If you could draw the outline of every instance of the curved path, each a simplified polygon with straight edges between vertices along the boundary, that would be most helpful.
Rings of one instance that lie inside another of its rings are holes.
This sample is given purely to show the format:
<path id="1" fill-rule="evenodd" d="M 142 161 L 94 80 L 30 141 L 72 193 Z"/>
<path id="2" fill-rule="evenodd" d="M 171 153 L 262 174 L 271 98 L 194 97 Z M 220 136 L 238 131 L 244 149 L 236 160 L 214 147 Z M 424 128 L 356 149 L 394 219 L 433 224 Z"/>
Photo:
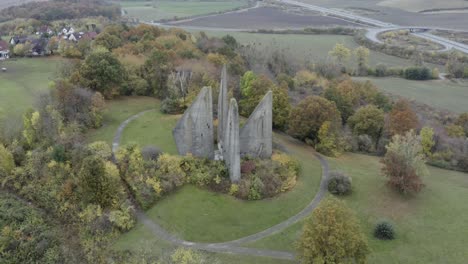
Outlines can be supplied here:
<path id="1" fill-rule="evenodd" d="M 268 257 L 282 259 L 293 260 L 295 255 L 290 252 L 259 249 L 242 247 L 241 244 L 253 242 L 272 235 L 279 232 L 305 218 L 314 210 L 325 196 L 327 192 L 326 184 L 329 174 L 329 165 L 325 158 L 316 152 L 314 156 L 320 161 L 322 169 L 322 177 L 319 190 L 312 201 L 299 213 L 280 223 L 263 231 L 244 237 L 230 241 L 218 243 L 202 243 L 186 241 L 177 237 L 170 233 L 148 217 L 143 210 L 137 209 L 136 213 L 138 221 L 142 223 L 156 236 L 169 243 L 190 248 L 220 253 L 241 254 L 246 255 Z M 127 125 L 132 121 L 138 118 L 148 112 L 154 109 L 150 109 L 139 113 L 130 117 L 121 123 L 113 139 L 112 150 L 114 154 L 118 150 L 122 134 Z"/>

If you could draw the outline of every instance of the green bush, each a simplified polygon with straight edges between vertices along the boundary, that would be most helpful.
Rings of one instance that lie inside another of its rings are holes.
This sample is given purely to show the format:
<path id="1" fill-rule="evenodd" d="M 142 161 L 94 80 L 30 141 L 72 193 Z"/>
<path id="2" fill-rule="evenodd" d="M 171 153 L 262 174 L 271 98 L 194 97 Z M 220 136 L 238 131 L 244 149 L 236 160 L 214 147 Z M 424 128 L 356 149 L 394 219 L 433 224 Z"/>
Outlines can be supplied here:
<path id="1" fill-rule="evenodd" d="M 413 80 L 427 80 L 432 79 L 432 73 L 430 69 L 426 67 L 410 67 L 405 69 L 404 76 L 406 79 Z"/>
<path id="2" fill-rule="evenodd" d="M 165 114 L 179 114 L 183 112 L 184 110 L 183 106 L 182 108 L 178 99 L 171 98 L 167 98 L 163 100 L 160 107 L 160 111 Z"/>
<path id="3" fill-rule="evenodd" d="M 395 232 L 392 224 L 386 221 L 380 221 L 376 226 L 374 230 L 374 236 L 379 239 L 382 240 L 393 240 L 395 237 Z"/>
<path id="4" fill-rule="evenodd" d="M 351 193 L 352 192 L 351 179 L 351 178 L 345 175 L 341 172 L 331 172 L 330 174 L 330 178 L 328 182 L 328 191 L 333 194 L 336 195 L 347 195 Z"/>

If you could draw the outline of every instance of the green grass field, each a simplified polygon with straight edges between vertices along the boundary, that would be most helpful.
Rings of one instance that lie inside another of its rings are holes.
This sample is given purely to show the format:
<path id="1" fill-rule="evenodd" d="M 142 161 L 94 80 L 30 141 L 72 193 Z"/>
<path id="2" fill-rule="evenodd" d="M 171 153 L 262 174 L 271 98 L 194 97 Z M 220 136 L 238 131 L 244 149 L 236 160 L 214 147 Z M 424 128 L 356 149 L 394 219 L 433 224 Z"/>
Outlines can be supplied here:
<path id="1" fill-rule="evenodd" d="M 380 173 L 379 158 L 356 154 L 347 154 L 337 159 L 329 159 L 332 169 L 345 172 L 352 177 L 353 185 L 353 194 L 345 199 L 347 205 L 353 208 L 360 220 L 363 231 L 367 234 L 372 252 L 369 259 L 369 263 L 454 263 L 460 264 L 465 263 L 468 258 L 468 252 L 466 248 L 468 233 L 465 222 L 468 218 L 468 204 L 464 201 L 468 200 L 468 174 L 429 167 L 430 175 L 423 180 L 427 186 L 422 192 L 413 197 L 403 197 L 390 189 L 385 184 L 385 179 Z M 263 248 L 294 250 L 293 244 L 300 233 L 301 225 L 296 224 L 283 232 L 256 242 L 248 246 Z M 394 241 L 382 241 L 372 238 L 373 226 L 381 219 L 386 219 L 391 221 L 396 229 L 397 237 Z"/>
<path id="2" fill-rule="evenodd" d="M 136 143 L 143 147 L 149 145 L 156 146 L 166 153 L 177 154 L 175 142 L 172 135 L 172 131 L 176 124 L 176 123 L 180 116 L 163 115 L 159 110 L 159 104 L 156 110 L 146 113 L 142 116 L 129 124 L 122 135 L 122 144 Z"/>
<path id="3" fill-rule="evenodd" d="M 120 4 L 128 17 L 137 18 L 144 21 L 148 21 L 166 19 L 181 18 L 206 14 L 230 10 L 247 5 L 247 0 L 229 0 L 207 1 L 166 1 L 116 1 L 116 3 Z"/>
<path id="4" fill-rule="evenodd" d="M 232 240 L 261 231 L 285 220 L 302 210 L 313 198 L 318 188 L 321 177 L 320 163 L 315 158 L 310 148 L 299 144 L 287 137 L 276 135 L 276 140 L 290 150 L 292 155 L 301 161 L 303 170 L 302 174 L 293 190 L 274 198 L 260 201 L 242 201 L 229 196 L 215 193 L 192 186 L 187 186 L 162 200 L 147 212 L 148 216 L 172 232 L 189 241 L 210 242 L 218 242 Z"/>
<path id="5" fill-rule="evenodd" d="M 370 80 L 381 89 L 392 94 L 401 96 L 422 103 L 427 104 L 433 107 L 444 109 L 458 113 L 468 112 L 468 82 L 464 81 L 455 82 L 448 80 L 418 81 L 413 81 L 400 78 L 353 78 L 357 80 Z"/>
<path id="6" fill-rule="evenodd" d="M 103 114 L 103 126 L 98 129 L 89 131 L 87 135 L 87 142 L 100 141 L 104 141 L 111 144 L 118 127 L 121 123 L 130 117 L 142 111 L 152 109 L 159 108 L 159 100 L 149 97 L 124 97 L 106 102 L 106 107 Z"/>
<path id="7" fill-rule="evenodd" d="M 0 67 L 8 68 L 6 72 L 0 72 L 0 114 L 14 116 L 20 116 L 27 109 L 34 106 L 35 99 L 39 94 L 48 90 L 49 82 L 54 79 L 54 75 L 59 66 L 63 61 L 63 59 L 51 57 L 52 58 L 23 58 L 16 60 L 8 60 L 0 62 Z"/>
<path id="8" fill-rule="evenodd" d="M 224 32 L 208 31 L 207 35 L 221 37 L 228 34 L 236 38 L 238 42 L 244 45 L 255 45 L 264 48 L 269 51 L 280 50 L 294 57 L 297 61 L 311 63 L 318 61 L 327 59 L 328 53 L 337 43 L 341 43 L 350 49 L 354 49 L 360 46 L 354 40 L 352 36 L 336 35 L 314 35 L 292 34 L 266 34 L 256 33 L 234 32 Z M 412 61 L 388 55 L 378 52 L 370 51 L 369 64 L 374 66 L 380 63 L 390 66 L 409 66 L 414 65 Z M 428 64 L 430 68 L 437 67 L 443 69 L 443 66 Z M 354 66 L 353 62 L 351 58 L 350 65 Z"/>
<path id="9" fill-rule="evenodd" d="M 171 253 L 176 247 L 161 240 L 142 224 L 137 224 L 137 226 L 129 232 L 121 236 L 113 245 L 111 250 L 118 251 L 128 251 L 138 255 L 139 256 L 145 256 L 153 260 L 157 257 L 170 255 Z M 206 263 L 239 264 L 239 263 L 246 264 L 291 264 L 294 262 L 283 260 L 278 260 L 269 258 L 227 254 L 219 253 L 213 253 L 203 252 L 206 259 Z"/>

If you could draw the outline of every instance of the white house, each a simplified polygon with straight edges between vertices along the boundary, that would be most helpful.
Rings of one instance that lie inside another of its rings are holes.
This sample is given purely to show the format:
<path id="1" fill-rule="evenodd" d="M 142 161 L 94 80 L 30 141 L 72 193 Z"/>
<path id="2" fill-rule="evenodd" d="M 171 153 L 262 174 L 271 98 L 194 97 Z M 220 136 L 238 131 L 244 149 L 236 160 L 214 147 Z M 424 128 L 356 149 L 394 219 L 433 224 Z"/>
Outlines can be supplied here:
<path id="1" fill-rule="evenodd" d="M 75 33 L 75 31 L 73 27 L 64 27 L 62 30 L 62 34 L 65 35 L 69 35 Z"/>
<path id="2" fill-rule="evenodd" d="M 9 58 L 9 44 L 6 42 L 2 40 L 0 40 L 0 60 L 4 60 Z"/>

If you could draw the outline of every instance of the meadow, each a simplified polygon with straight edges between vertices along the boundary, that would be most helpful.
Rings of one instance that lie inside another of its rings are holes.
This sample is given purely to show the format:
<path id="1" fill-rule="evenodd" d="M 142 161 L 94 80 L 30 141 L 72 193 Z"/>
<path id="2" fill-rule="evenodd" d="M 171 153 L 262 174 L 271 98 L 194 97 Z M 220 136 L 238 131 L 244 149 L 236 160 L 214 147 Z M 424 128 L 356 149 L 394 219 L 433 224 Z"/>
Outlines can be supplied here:
<path id="1" fill-rule="evenodd" d="M 39 94 L 48 90 L 49 84 L 54 78 L 56 71 L 64 60 L 56 57 L 50 57 L 48 58 L 23 58 L 15 60 L 6 60 L 0 62 L 0 68 L 7 68 L 6 72 L 0 72 L 0 115 L 17 116 L 21 116 L 24 111 L 31 107 L 34 107 L 35 101 Z"/>
<path id="2" fill-rule="evenodd" d="M 441 80 L 423 81 L 415 81 L 398 78 L 374 78 L 362 77 L 353 79 L 358 80 L 369 80 L 375 84 L 380 89 L 392 94 L 404 97 L 408 99 L 434 107 L 451 111 L 457 113 L 468 112 L 468 81 L 462 81 Z"/>
<path id="3" fill-rule="evenodd" d="M 371 253 L 368 263 L 452 263 L 463 264 L 468 258 L 468 253 L 466 249 L 468 230 L 464 227 L 468 218 L 468 205 L 465 201 L 468 197 L 468 174 L 429 167 L 430 175 L 422 180 L 426 185 L 422 192 L 414 196 L 403 196 L 388 188 L 385 183 L 385 178 L 381 175 L 379 158 L 356 154 L 346 154 L 339 158 L 329 158 L 331 169 L 344 172 L 352 177 L 353 187 L 353 192 L 350 196 L 343 198 L 347 205 L 353 209 L 360 220 L 362 229 L 368 237 Z M 294 243 L 301 231 L 301 224 L 297 223 L 280 233 L 248 245 L 252 247 L 294 251 Z M 396 230 L 396 239 L 392 241 L 381 241 L 373 238 L 372 234 L 375 224 L 382 219 L 392 222 Z"/>
<path id="4" fill-rule="evenodd" d="M 122 8 L 126 13 L 126 16 L 133 18 L 137 18 L 143 21 L 149 21 L 167 19 L 181 18 L 225 11 L 241 7 L 247 5 L 247 0 L 230 0 L 208 1 L 169 1 L 119 1 L 114 3 L 120 4 Z"/>
<path id="5" fill-rule="evenodd" d="M 268 52 L 279 50 L 291 55 L 296 61 L 304 63 L 313 63 L 318 61 L 325 60 L 329 57 L 328 53 L 337 43 L 341 43 L 350 49 L 354 49 L 360 46 L 354 40 L 352 36 L 338 35 L 314 35 L 292 34 L 266 34 L 258 33 L 236 32 L 211 31 L 207 32 L 207 35 L 221 37 L 229 34 L 237 39 L 237 41 L 243 45 L 254 45 L 262 48 Z M 414 63 L 410 60 L 404 59 L 374 51 L 370 51 L 369 64 L 374 66 L 380 63 L 393 67 L 397 67 L 412 66 Z M 441 65 L 427 64 L 431 68 L 437 67 L 443 69 Z"/>

